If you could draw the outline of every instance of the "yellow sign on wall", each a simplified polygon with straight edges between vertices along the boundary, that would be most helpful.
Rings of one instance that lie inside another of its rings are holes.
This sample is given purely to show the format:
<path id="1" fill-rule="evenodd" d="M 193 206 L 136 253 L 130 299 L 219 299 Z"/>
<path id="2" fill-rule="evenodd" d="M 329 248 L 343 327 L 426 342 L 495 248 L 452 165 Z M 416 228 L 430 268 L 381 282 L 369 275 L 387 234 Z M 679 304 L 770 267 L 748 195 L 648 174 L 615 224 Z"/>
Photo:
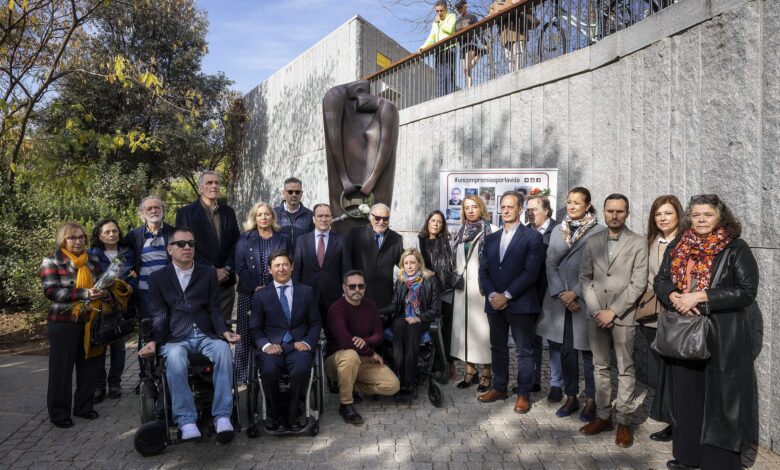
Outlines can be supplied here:
<path id="1" fill-rule="evenodd" d="M 384 69 L 390 66 L 392 62 L 390 58 L 377 51 L 376 54 L 376 61 L 377 65 L 380 69 Z"/>

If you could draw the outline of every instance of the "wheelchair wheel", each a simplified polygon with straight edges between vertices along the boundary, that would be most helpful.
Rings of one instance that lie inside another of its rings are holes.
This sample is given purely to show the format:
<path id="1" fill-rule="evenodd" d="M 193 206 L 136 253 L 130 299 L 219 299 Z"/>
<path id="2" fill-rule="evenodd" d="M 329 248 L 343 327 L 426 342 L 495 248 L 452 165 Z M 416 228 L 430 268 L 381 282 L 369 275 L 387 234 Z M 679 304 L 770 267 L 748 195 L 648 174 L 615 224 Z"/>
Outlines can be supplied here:
<path id="1" fill-rule="evenodd" d="M 140 454 L 145 457 L 157 455 L 161 454 L 168 445 L 167 426 L 164 420 L 145 422 L 136 432 L 134 438 L 134 448 Z"/>
<path id="2" fill-rule="evenodd" d="M 150 380 L 145 380 L 141 382 L 139 389 L 141 412 L 141 424 L 147 423 L 156 419 L 155 409 L 157 392 L 153 382 Z"/>
<path id="3" fill-rule="evenodd" d="M 431 403 L 434 407 L 441 408 L 443 405 L 443 394 L 441 388 L 438 384 L 431 380 L 428 387 L 428 397 Z"/>

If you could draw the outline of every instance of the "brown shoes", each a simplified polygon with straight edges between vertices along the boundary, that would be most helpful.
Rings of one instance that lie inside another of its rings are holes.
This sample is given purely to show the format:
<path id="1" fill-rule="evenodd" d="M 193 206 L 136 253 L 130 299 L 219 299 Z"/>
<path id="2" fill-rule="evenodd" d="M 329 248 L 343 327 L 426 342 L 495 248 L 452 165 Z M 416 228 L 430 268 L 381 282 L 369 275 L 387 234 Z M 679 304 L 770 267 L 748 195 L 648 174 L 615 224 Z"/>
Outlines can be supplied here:
<path id="1" fill-rule="evenodd" d="M 622 448 L 627 448 L 633 446 L 633 432 L 629 426 L 622 424 L 618 424 L 615 441 L 616 445 Z"/>
<path id="2" fill-rule="evenodd" d="M 514 408 L 514 413 L 524 414 L 528 413 L 531 407 L 529 400 L 525 397 L 521 396 L 518 396 L 515 403 Z"/>
<path id="3" fill-rule="evenodd" d="M 504 400 L 508 398 L 508 394 L 505 392 L 500 392 L 496 390 L 491 388 L 491 389 L 484 393 L 478 396 L 478 401 L 482 403 L 489 403 L 494 402 L 498 400 Z"/>
<path id="4" fill-rule="evenodd" d="M 611 431 L 613 427 L 611 420 L 606 420 L 599 418 L 597 418 L 585 425 L 580 428 L 579 432 L 585 435 L 595 435 L 605 431 Z"/>

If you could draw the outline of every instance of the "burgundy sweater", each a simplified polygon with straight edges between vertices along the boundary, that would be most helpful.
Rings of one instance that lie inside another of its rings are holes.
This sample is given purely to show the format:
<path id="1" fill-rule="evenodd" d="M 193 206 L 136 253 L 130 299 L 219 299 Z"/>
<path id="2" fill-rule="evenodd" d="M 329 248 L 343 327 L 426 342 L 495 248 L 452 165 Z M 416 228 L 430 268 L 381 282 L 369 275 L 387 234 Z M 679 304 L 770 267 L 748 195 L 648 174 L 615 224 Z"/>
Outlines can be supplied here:
<path id="1" fill-rule="evenodd" d="M 352 305 L 343 296 L 337 301 L 332 304 L 328 311 L 327 322 L 327 351 L 329 355 L 339 350 L 348 349 L 356 350 L 360 356 L 372 356 L 377 348 L 382 344 L 383 340 L 382 322 L 375 302 L 365 296 L 359 306 Z M 352 341 L 353 335 L 363 339 L 367 342 L 365 347 L 358 349 Z"/>

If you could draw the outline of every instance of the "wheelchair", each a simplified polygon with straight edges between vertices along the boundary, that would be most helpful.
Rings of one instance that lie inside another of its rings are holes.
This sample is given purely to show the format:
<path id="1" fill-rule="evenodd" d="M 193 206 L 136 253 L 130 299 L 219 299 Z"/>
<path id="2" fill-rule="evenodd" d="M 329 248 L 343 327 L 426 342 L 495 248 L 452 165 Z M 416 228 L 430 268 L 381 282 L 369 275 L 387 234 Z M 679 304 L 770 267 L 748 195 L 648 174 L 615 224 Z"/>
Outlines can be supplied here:
<path id="1" fill-rule="evenodd" d="M 438 319 L 431 322 L 429 330 L 423 333 L 418 356 L 418 367 L 417 386 L 427 382 L 427 395 L 430 402 L 434 407 L 439 408 L 443 406 L 443 394 L 440 384 L 447 384 L 449 380 L 448 367 L 444 350 L 444 343 L 441 331 L 440 321 Z M 384 356 L 386 364 L 393 364 L 392 351 L 392 345 L 393 335 L 391 327 L 387 327 L 383 332 L 385 341 L 391 344 L 386 344 L 384 348 Z"/>
<path id="2" fill-rule="evenodd" d="M 134 435 L 134 449 L 143 456 L 151 456 L 161 454 L 168 445 L 181 443 L 176 425 L 173 420 L 171 399 L 166 378 L 164 358 L 158 354 L 151 358 L 140 358 L 140 366 L 144 375 L 139 386 L 141 425 Z M 196 407 L 198 417 L 196 423 L 203 435 L 209 436 L 215 434 L 211 409 L 214 395 L 213 384 L 213 365 L 209 358 L 200 354 L 191 355 L 189 357 L 189 375 L 188 380 Z M 233 395 L 233 405 L 231 421 L 237 433 L 242 431 L 238 408 L 239 404 L 238 386 L 234 376 L 232 389 Z M 140 324 L 141 336 L 140 350 L 152 337 L 152 319 L 143 319 Z"/>
<path id="3" fill-rule="evenodd" d="M 258 438 L 262 429 L 267 435 L 290 435 L 307 433 L 312 436 L 316 436 L 319 432 L 320 427 L 319 423 L 324 407 L 324 398 L 325 378 L 323 353 L 325 349 L 325 339 L 320 339 L 314 349 L 314 359 L 307 388 L 301 404 L 304 408 L 301 416 L 306 419 L 306 424 L 301 430 L 293 431 L 275 431 L 268 428 L 265 424 L 268 417 L 268 403 L 262 387 L 262 378 L 258 367 L 254 349 L 250 350 L 248 361 L 249 371 L 247 389 L 247 413 L 248 417 L 247 432 L 249 438 Z M 289 400 L 288 392 L 291 378 L 286 374 L 282 374 L 279 383 L 282 406 L 286 408 Z"/>

